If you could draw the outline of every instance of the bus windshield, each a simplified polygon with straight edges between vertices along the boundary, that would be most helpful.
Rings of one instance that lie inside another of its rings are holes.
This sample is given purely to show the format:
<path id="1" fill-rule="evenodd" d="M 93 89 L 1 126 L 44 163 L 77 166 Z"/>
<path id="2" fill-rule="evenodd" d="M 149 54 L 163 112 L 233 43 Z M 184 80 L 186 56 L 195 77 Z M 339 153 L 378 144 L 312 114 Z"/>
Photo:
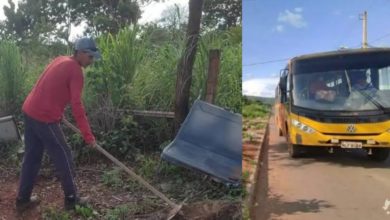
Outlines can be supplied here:
<path id="1" fill-rule="evenodd" d="M 383 110 L 390 108 L 390 58 L 390 54 L 386 54 L 387 56 L 376 55 L 376 56 L 359 55 L 359 56 L 327 58 L 297 62 L 293 67 L 292 82 L 292 96 L 293 105 L 309 109 L 325 111 L 360 111 Z"/>

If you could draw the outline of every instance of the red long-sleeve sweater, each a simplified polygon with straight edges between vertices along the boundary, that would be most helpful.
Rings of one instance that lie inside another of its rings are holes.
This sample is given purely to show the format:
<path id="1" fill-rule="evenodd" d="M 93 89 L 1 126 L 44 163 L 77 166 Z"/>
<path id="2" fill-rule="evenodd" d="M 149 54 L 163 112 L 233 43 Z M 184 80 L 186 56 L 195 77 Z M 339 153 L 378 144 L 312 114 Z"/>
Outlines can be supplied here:
<path id="1" fill-rule="evenodd" d="M 74 58 L 67 56 L 60 56 L 53 60 L 46 68 L 25 101 L 22 108 L 23 112 L 35 120 L 48 123 L 61 121 L 66 106 L 70 104 L 72 109 L 72 113 L 81 132 L 86 143 L 89 144 L 95 141 L 95 138 L 91 131 L 81 99 L 84 78 L 81 66 Z"/>

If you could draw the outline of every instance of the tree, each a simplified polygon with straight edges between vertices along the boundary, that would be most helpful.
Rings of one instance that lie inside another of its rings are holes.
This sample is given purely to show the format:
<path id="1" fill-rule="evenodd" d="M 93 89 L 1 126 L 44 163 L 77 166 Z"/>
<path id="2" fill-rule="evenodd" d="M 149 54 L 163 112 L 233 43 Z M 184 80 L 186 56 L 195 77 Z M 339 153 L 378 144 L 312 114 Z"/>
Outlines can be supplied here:
<path id="1" fill-rule="evenodd" d="M 211 29 L 219 29 L 224 30 L 236 26 L 240 24 L 242 19 L 242 0 L 209 0 L 205 2 L 204 9 L 203 25 Z"/>
<path id="2" fill-rule="evenodd" d="M 142 26 L 143 31 L 141 37 L 147 38 L 151 42 L 153 46 L 160 46 L 166 42 L 169 42 L 179 44 L 184 40 L 186 33 L 187 24 L 188 20 L 188 11 L 186 7 L 182 7 L 176 4 L 166 9 L 161 13 L 162 15 L 160 19 L 156 22 L 150 22 L 143 25 Z"/>
<path id="3" fill-rule="evenodd" d="M 159 21 L 159 24 L 169 29 L 170 30 L 174 29 L 181 30 L 184 32 L 187 24 L 188 18 L 188 12 L 186 8 L 177 4 L 172 5 L 174 6 L 169 7 L 163 11 L 162 12 L 162 17 Z"/>
<path id="4" fill-rule="evenodd" d="M 189 0 L 189 18 L 187 30 L 187 38 L 186 47 L 183 55 L 178 65 L 177 74 L 176 88 L 175 101 L 175 134 L 177 132 L 188 113 L 189 109 L 189 97 L 190 89 L 192 78 L 192 69 L 194 64 L 200 27 L 202 11 L 203 4 L 203 0 Z"/>
<path id="5" fill-rule="evenodd" d="M 6 38 L 14 38 L 14 40 L 20 41 L 24 39 L 33 37 L 34 33 L 33 30 L 37 24 L 41 20 L 40 15 L 41 17 L 41 2 L 37 2 L 36 4 L 32 4 L 25 1 L 21 2 L 18 6 L 17 11 L 14 3 L 10 0 L 8 0 L 9 7 L 5 6 L 3 7 L 4 13 L 7 18 L 4 23 L 5 31 L 4 29 L 4 34 Z"/>
<path id="6" fill-rule="evenodd" d="M 19 42 L 33 39 L 42 42 L 62 41 L 68 42 L 70 31 L 69 33 L 70 24 L 78 25 L 82 22 L 86 22 L 87 26 L 87 32 L 97 35 L 104 33 L 109 33 L 116 34 L 122 28 L 136 23 L 140 17 L 141 13 L 137 0 L 98 0 L 94 1 L 86 0 L 23 0 L 19 2 L 17 10 L 13 1 L 8 0 L 9 6 L 3 6 L 4 13 L 7 18 L 3 24 L 0 24 L 6 30 L 2 30 L 2 38 L 13 38 Z"/>
<path id="7" fill-rule="evenodd" d="M 87 24 L 87 32 L 96 32 L 97 34 L 106 33 L 116 34 L 121 28 L 128 26 L 132 24 L 136 24 L 141 14 L 140 8 L 138 2 L 135 0 L 101 0 L 97 1 L 83 0 L 69 0 L 69 4 L 71 9 L 71 13 L 70 11 L 72 21 L 78 24 L 85 20 Z"/>

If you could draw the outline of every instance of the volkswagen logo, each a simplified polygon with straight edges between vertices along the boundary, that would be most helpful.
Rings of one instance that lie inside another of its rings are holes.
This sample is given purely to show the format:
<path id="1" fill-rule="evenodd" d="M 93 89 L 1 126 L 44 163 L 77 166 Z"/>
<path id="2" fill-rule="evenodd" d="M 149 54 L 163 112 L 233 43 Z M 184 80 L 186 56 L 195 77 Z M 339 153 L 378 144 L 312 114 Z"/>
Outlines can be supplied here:
<path id="1" fill-rule="evenodd" d="M 350 124 L 346 127 L 348 128 L 346 129 L 348 133 L 355 133 L 356 132 L 356 128 L 354 124 Z"/>

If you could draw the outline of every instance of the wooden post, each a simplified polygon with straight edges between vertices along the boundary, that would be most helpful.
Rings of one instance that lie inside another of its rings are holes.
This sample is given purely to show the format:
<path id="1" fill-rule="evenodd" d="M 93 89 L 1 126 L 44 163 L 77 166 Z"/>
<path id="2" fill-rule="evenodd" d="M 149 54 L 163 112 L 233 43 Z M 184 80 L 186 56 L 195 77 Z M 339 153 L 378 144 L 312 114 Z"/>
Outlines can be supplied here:
<path id="1" fill-rule="evenodd" d="M 220 50 L 216 49 L 209 51 L 209 62 L 208 75 L 206 93 L 206 102 L 208 102 L 212 104 L 214 103 L 215 96 L 217 92 L 217 87 L 219 71 L 220 59 Z"/>
<path id="2" fill-rule="evenodd" d="M 174 124 L 175 134 L 177 133 L 182 123 L 185 119 L 189 111 L 189 99 L 190 89 L 192 78 L 192 70 L 195 59 L 196 52 L 199 35 L 200 26 L 203 4 L 204 0 L 189 0 L 189 20 L 187 30 L 187 38 L 186 47 L 184 52 L 178 65 L 177 72 L 176 88 L 175 99 L 175 107 L 174 111 L 175 115 Z"/>

